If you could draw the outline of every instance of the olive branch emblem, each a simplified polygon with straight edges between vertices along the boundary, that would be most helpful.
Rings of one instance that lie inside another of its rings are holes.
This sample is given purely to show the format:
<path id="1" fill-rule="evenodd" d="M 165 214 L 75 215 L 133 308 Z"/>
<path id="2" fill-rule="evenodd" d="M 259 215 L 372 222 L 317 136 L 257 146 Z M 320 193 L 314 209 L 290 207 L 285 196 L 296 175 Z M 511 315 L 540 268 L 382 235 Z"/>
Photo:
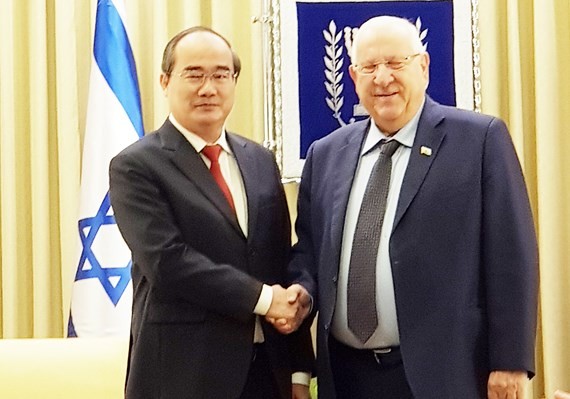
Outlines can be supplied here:
<path id="1" fill-rule="evenodd" d="M 342 30 L 337 33 L 337 28 L 335 22 L 331 20 L 327 30 L 323 30 L 323 35 L 327 43 L 325 50 L 326 53 L 324 57 L 325 71 L 324 71 L 326 79 L 324 83 L 327 91 L 330 97 L 326 97 L 326 102 L 328 106 L 333 112 L 333 116 L 339 123 L 341 127 L 347 125 L 342 118 L 341 113 L 341 109 L 344 103 L 344 98 L 342 94 L 345 85 L 341 82 L 344 74 L 341 70 L 344 60 L 342 57 L 343 51 L 343 47 L 339 43 L 342 34 Z"/>
<path id="2" fill-rule="evenodd" d="M 420 40 L 423 42 L 426 37 L 427 37 L 428 29 L 426 29 L 422 31 L 421 29 L 422 25 L 421 19 L 422 18 L 418 17 L 415 24 L 416 28 L 418 31 Z M 427 51 L 427 47 L 429 45 L 426 43 L 423 45 L 424 51 Z"/>

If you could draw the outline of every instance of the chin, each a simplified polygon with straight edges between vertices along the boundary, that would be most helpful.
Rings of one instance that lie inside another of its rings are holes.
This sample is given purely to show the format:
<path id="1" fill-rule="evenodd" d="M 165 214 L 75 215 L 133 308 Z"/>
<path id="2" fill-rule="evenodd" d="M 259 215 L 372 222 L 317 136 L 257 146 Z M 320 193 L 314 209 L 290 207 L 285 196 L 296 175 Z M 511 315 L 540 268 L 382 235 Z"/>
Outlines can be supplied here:
<path id="1" fill-rule="evenodd" d="M 224 120 L 223 115 L 222 116 L 219 112 L 213 111 L 207 111 L 205 112 L 201 112 L 196 115 L 195 114 L 195 119 L 201 123 L 208 124 L 217 123 Z"/>
<path id="2" fill-rule="evenodd" d="M 379 119 L 379 120 L 383 120 L 388 122 L 390 123 L 394 123 L 400 118 L 401 118 L 403 113 L 399 110 L 385 109 L 388 107 L 383 107 L 376 112 L 376 113 Z"/>

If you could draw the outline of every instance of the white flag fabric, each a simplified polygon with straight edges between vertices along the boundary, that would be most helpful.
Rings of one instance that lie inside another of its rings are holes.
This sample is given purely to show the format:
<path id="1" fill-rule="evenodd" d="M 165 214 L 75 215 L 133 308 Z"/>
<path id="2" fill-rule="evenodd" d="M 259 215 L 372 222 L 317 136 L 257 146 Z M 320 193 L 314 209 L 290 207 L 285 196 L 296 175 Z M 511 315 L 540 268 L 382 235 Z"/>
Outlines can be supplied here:
<path id="1" fill-rule="evenodd" d="M 110 206 L 108 170 L 111 158 L 128 145 L 144 135 L 136 69 L 124 22 L 124 4 L 122 0 L 98 0 L 97 5 L 87 114 L 82 163 L 81 186 L 78 227 L 79 243 L 77 271 L 73 287 L 67 337 L 129 336 L 132 299 L 131 266 L 131 254 L 119 232 Z"/>

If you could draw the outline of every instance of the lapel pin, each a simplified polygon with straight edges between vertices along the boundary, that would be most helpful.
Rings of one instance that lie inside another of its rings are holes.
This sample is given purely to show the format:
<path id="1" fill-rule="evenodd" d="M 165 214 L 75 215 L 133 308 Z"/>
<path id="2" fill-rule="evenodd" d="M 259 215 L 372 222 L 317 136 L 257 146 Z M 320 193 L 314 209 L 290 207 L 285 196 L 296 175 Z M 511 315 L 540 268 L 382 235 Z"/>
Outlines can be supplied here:
<path id="1" fill-rule="evenodd" d="M 428 157 L 432 155 L 432 149 L 428 147 L 424 146 L 421 146 L 420 149 L 420 154 Z"/>

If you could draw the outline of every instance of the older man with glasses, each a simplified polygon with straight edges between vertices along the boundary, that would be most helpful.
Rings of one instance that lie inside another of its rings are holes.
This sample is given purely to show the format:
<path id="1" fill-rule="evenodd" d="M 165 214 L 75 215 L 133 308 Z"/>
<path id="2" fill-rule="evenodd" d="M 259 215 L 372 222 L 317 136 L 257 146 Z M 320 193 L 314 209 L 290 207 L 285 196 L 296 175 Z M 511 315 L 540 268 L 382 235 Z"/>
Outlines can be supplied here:
<path id="1" fill-rule="evenodd" d="M 425 94 L 430 78 L 430 58 L 422 44 L 415 26 L 405 19 L 383 15 L 369 20 L 361 26 L 353 42 L 350 72 L 357 94 L 371 118 L 345 126 L 312 144 L 308 152 L 300 187 L 296 230 L 299 240 L 294 249 L 292 264 L 298 282 L 308 290 L 318 311 L 317 366 L 319 397 L 330 399 L 435 399 L 523 399 L 526 379 L 533 374 L 537 300 L 537 247 L 533 221 L 524 179 L 507 127 L 500 119 L 438 104 Z"/>

